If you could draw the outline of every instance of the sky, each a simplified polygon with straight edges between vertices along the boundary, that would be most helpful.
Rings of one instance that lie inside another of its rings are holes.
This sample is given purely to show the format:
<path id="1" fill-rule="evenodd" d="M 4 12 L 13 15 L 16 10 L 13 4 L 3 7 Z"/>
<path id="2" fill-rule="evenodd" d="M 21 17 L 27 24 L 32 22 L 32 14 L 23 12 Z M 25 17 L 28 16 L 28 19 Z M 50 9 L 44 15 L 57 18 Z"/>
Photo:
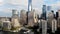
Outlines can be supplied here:
<path id="1" fill-rule="evenodd" d="M 28 7 L 28 0 L 0 0 L 0 16 L 11 16 L 12 14 L 12 9 L 15 9 L 19 11 L 23 9 L 27 11 Z M 32 4 L 33 10 L 34 8 L 37 12 L 38 13 L 42 13 L 42 5 L 52 6 L 52 9 L 56 12 L 59 8 L 60 10 L 60 0 L 32 0 Z"/>

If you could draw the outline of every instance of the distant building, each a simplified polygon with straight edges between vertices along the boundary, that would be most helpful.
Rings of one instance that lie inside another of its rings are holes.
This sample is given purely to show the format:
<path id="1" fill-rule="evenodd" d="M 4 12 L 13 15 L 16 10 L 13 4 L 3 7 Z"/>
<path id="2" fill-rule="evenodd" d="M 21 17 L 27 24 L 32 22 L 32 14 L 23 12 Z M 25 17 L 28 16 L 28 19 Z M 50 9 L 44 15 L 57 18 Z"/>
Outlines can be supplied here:
<path id="1" fill-rule="evenodd" d="M 58 20 L 54 19 L 52 21 L 52 31 L 54 34 L 56 30 L 57 32 L 57 21 Z"/>
<path id="2" fill-rule="evenodd" d="M 51 11 L 51 6 L 47 6 L 47 11 Z"/>
<path id="3" fill-rule="evenodd" d="M 9 31 L 11 28 L 11 22 L 9 21 L 3 21 L 3 30 L 5 31 Z"/>
<path id="4" fill-rule="evenodd" d="M 46 20 L 46 12 L 47 8 L 46 10 L 46 5 L 43 5 L 42 10 L 42 16 L 43 14 L 42 18 L 43 16 Z"/>
<path id="5" fill-rule="evenodd" d="M 60 18 L 60 10 L 58 10 L 58 15 Z"/>
<path id="6" fill-rule="evenodd" d="M 20 23 L 23 25 L 27 24 L 26 19 L 27 21 L 27 14 L 26 16 L 27 11 L 23 10 L 21 10 L 20 15 Z"/>
<path id="7" fill-rule="evenodd" d="M 41 20 L 42 22 L 42 34 L 47 34 L 47 21 L 45 20 Z"/>
<path id="8" fill-rule="evenodd" d="M 51 10 L 51 6 L 47 6 L 47 13 L 46 14 L 48 15 L 49 11 L 50 13 L 52 9 Z M 47 17 L 48 17 L 48 16 L 47 16 Z"/>
<path id="9" fill-rule="evenodd" d="M 60 10 L 58 10 L 58 28 L 60 28 Z"/>
<path id="10" fill-rule="evenodd" d="M 32 0 L 28 0 L 28 11 L 32 11 Z"/>
<path id="11" fill-rule="evenodd" d="M 0 17 L 0 22 L 2 22 L 7 20 L 11 21 L 11 17 Z"/>
<path id="12" fill-rule="evenodd" d="M 18 18 L 18 11 L 16 10 L 12 10 L 12 17 L 14 18 Z"/>
<path id="13" fill-rule="evenodd" d="M 57 11 L 56 14 L 56 19 L 58 19 L 59 15 Z"/>
<path id="14" fill-rule="evenodd" d="M 15 27 L 20 27 L 19 19 L 18 12 L 17 10 L 12 10 L 12 27 L 17 28 Z"/>
<path id="15" fill-rule="evenodd" d="M 48 15 L 48 20 L 47 18 L 48 23 L 46 24 L 50 27 L 48 28 L 52 28 L 52 21 L 54 18 L 54 13 L 53 12 L 49 12 Z"/>
<path id="16" fill-rule="evenodd" d="M 33 27 L 36 22 L 37 24 L 38 19 L 36 14 L 35 11 L 30 11 L 28 14 L 28 25 L 32 27 Z"/>

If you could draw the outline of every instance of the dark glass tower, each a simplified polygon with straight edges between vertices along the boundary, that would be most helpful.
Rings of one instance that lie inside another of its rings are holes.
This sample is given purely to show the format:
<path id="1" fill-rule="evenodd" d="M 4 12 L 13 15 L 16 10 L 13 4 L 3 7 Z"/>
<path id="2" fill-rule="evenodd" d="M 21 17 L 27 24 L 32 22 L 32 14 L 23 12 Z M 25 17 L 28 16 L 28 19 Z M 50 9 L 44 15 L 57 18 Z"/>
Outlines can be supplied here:
<path id="1" fill-rule="evenodd" d="M 56 12 L 56 19 L 58 19 L 59 15 L 58 17 L 58 12 Z"/>
<path id="2" fill-rule="evenodd" d="M 46 19 L 46 5 L 43 5 L 42 10 L 42 15 L 43 19 L 47 20 Z"/>

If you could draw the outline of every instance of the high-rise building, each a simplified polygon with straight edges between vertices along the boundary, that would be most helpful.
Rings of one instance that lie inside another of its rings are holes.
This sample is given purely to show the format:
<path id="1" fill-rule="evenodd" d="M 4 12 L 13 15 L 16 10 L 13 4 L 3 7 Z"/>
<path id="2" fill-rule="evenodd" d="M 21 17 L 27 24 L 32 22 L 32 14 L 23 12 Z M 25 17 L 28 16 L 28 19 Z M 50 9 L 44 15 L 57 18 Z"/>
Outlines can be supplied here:
<path id="1" fill-rule="evenodd" d="M 31 10 L 28 14 L 28 25 L 32 27 L 36 24 L 38 20 L 37 17 L 37 16 L 34 10 L 32 12 Z"/>
<path id="2" fill-rule="evenodd" d="M 56 30 L 57 32 L 57 20 L 54 18 L 52 21 L 52 31 L 54 34 Z"/>
<path id="3" fill-rule="evenodd" d="M 58 10 L 58 27 L 60 27 L 60 10 Z"/>
<path id="4" fill-rule="evenodd" d="M 46 20 L 42 20 L 42 34 L 47 34 L 47 21 Z"/>
<path id="5" fill-rule="evenodd" d="M 28 11 L 32 11 L 32 0 L 28 0 Z"/>
<path id="6" fill-rule="evenodd" d="M 42 18 L 43 16 L 46 20 L 46 5 L 43 5 L 42 10 L 42 16 L 43 14 Z"/>
<path id="7" fill-rule="evenodd" d="M 6 31 L 10 31 L 11 27 L 11 22 L 9 21 L 3 21 L 3 30 Z"/>
<path id="8" fill-rule="evenodd" d="M 23 25 L 27 24 L 26 19 L 27 21 L 27 14 L 26 16 L 27 11 L 23 10 L 21 10 L 20 15 L 20 23 Z"/>
<path id="9" fill-rule="evenodd" d="M 49 12 L 48 15 L 48 20 L 47 18 L 48 24 L 47 24 L 51 30 L 52 26 L 52 21 L 54 18 L 54 13 L 53 12 Z"/>
<path id="10" fill-rule="evenodd" d="M 46 12 L 47 16 L 46 14 L 47 18 L 48 18 L 48 13 L 51 12 L 51 6 L 47 6 L 47 14 Z"/>
<path id="11" fill-rule="evenodd" d="M 13 18 L 17 18 L 18 16 L 18 11 L 16 10 L 12 10 L 12 16 Z"/>
<path id="12" fill-rule="evenodd" d="M 56 19 L 58 19 L 58 12 L 56 12 Z"/>
<path id="13" fill-rule="evenodd" d="M 47 11 L 51 11 L 51 6 L 47 6 Z"/>
<path id="14" fill-rule="evenodd" d="M 16 10 L 12 10 L 12 27 L 17 28 L 15 27 L 20 27 L 19 18 L 18 19 L 19 15 L 18 17 L 18 11 Z"/>

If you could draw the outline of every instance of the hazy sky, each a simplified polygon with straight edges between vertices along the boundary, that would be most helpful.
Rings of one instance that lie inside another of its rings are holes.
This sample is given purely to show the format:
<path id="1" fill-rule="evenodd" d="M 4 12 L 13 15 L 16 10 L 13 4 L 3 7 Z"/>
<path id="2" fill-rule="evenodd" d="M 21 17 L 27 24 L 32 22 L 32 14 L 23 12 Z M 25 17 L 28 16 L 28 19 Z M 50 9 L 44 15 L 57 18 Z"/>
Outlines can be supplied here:
<path id="1" fill-rule="evenodd" d="M 11 10 L 13 9 L 17 9 L 19 12 L 22 8 L 23 9 L 27 10 L 28 6 L 28 0 L 0 0 L 0 16 L 11 16 Z M 45 4 L 48 6 L 49 5 L 53 7 L 51 8 L 55 11 L 59 9 L 60 9 L 60 0 L 32 0 L 32 5 L 34 10 L 35 8 L 37 11 L 41 13 L 42 5 Z"/>

